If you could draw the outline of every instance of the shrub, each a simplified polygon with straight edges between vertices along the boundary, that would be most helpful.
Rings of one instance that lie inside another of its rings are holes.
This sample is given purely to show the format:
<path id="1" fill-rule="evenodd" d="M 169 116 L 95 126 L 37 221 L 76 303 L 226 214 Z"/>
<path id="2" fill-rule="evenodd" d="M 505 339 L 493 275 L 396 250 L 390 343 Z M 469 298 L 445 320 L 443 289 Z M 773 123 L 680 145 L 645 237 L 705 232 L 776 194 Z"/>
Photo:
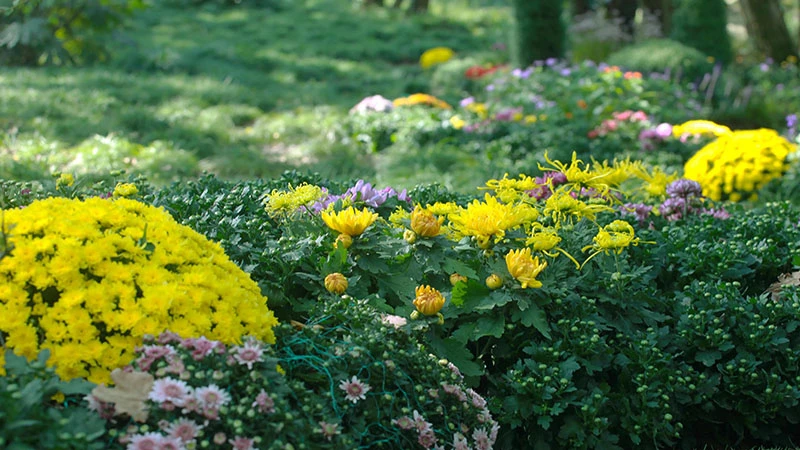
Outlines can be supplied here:
<path id="1" fill-rule="evenodd" d="M 15 1 L 12 6 L 0 11 L 0 62 L 10 65 L 65 64 L 74 64 L 108 59 L 108 55 L 105 45 L 107 39 L 106 34 L 116 29 L 124 19 L 136 10 L 144 7 L 143 0 L 90 0 L 81 2 L 25 1 Z"/>
<path id="2" fill-rule="evenodd" d="M 547 58 L 559 58 L 563 56 L 565 51 L 566 31 L 562 16 L 562 2 L 541 0 L 514 0 L 512 4 L 513 12 L 512 11 L 511 46 L 512 60 L 516 67 L 527 67 L 537 60 L 543 60 Z"/>
<path id="3" fill-rule="evenodd" d="M 30 361 L 9 351 L 3 352 L 6 354 L 4 366 L 0 360 L 0 407 L 0 447 L 7 449 L 30 450 L 100 450 L 105 449 L 103 421 L 79 405 L 83 396 L 89 393 L 94 385 L 84 380 L 62 381 L 45 363 L 49 356 L 47 349 L 40 352 L 37 359 Z"/>
<path id="4" fill-rule="evenodd" d="M 239 442 L 245 448 L 281 449 L 294 448 L 370 448 L 403 449 L 462 441 L 483 449 L 491 448 L 498 429 L 485 400 L 466 385 L 455 367 L 430 355 L 415 337 L 416 333 L 398 317 L 382 315 L 362 301 L 325 295 L 310 322 L 295 329 L 287 325 L 276 327 L 277 342 L 274 347 L 249 339 L 241 347 L 204 339 L 181 339 L 167 332 L 139 349 L 131 372 L 117 371 L 118 389 L 96 388 L 93 405 L 107 418 L 119 445 L 152 441 L 204 448 Z M 166 386 L 178 387 L 179 395 L 166 396 Z M 120 396 L 120 391 L 138 393 L 133 403 L 130 395 Z"/>
<path id="5" fill-rule="evenodd" d="M 770 181 L 783 175 L 788 168 L 787 156 L 796 151 L 796 146 L 781 136 L 774 130 L 760 129 L 758 130 L 741 130 L 722 135 L 701 149 L 687 161 L 684 168 L 686 177 L 702 184 L 704 195 L 716 200 L 727 199 L 737 201 L 747 198 L 757 198 L 757 192 Z"/>
<path id="6" fill-rule="evenodd" d="M 712 68 L 712 64 L 708 62 L 705 55 L 698 50 L 673 40 L 665 39 L 655 39 L 627 46 L 611 54 L 606 61 L 610 64 L 645 73 L 663 72 L 668 71 L 672 75 L 680 75 L 691 80 L 697 79 L 710 72 Z"/>
<path id="7" fill-rule="evenodd" d="M 168 328 L 184 336 L 204 335 L 227 342 L 237 342 L 243 334 L 251 334 L 267 341 L 273 341 L 271 327 L 276 323 L 256 284 L 227 258 L 221 248 L 190 229 L 178 224 L 162 210 L 128 199 L 111 200 L 92 198 L 85 201 L 52 198 L 34 202 L 23 209 L 4 211 L 5 228 L 3 232 L 12 249 L 0 262 L 0 331 L 5 347 L 31 359 L 42 347 L 51 350 L 49 362 L 63 379 L 85 377 L 94 382 L 107 381 L 110 370 L 130 361 L 133 349 L 145 334 L 157 334 Z"/>
<path id="8" fill-rule="evenodd" d="M 689 0 L 679 0 L 672 16 L 671 38 L 686 45 L 698 49 L 706 55 L 710 56 L 720 63 L 725 64 L 733 60 L 733 55 L 730 37 L 727 30 L 727 3 L 723 0 L 708 0 L 701 2 Z"/>

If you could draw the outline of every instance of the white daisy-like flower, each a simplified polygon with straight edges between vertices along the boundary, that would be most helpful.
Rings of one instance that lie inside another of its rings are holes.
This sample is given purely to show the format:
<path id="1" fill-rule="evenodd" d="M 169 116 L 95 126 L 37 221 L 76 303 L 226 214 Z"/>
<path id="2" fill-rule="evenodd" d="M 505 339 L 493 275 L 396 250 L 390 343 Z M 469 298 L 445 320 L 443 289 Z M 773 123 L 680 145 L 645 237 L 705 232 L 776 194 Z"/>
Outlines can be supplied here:
<path id="1" fill-rule="evenodd" d="M 370 386 L 362 382 L 354 375 L 351 380 L 342 380 L 339 385 L 339 388 L 346 392 L 346 400 L 356 403 L 360 400 L 366 399 L 365 395 L 371 388 Z"/>
<path id="2" fill-rule="evenodd" d="M 148 396 L 149 399 L 160 404 L 165 402 L 169 402 L 177 406 L 183 406 L 188 398 L 192 396 L 192 388 L 183 381 L 174 379 L 169 377 L 165 377 L 155 381 L 151 390 Z"/>

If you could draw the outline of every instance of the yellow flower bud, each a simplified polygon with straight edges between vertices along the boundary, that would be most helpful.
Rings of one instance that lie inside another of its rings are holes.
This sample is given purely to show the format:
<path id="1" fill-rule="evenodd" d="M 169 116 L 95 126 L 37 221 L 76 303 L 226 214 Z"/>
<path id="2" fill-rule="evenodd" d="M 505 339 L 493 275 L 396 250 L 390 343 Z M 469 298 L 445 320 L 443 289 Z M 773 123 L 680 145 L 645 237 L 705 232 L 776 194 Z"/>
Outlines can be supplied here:
<path id="1" fill-rule="evenodd" d="M 503 280 L 502 279 L 499 275 L 495 274 L 491 274 L 490 276 L 486 278 L 485 282 L 487 287 L 492 290 L 500 288 L 503 284 Z"/>
<path id="2" fill-rule="evenodd" d="M 441 225 L 444 221 L 444 217 L 437 219 L 433 213 L 424 209 L 417 205 L 411 215 L 411 229 L 418 235 L 424 237 L 434 237 L 440 234 L 441 229 Z"/>
<path id="3" fill-rule="evenodd" d="M 439 291 L 427 285 L 422 285 L 415 288 L 416 297 L 413 302 L 414 305 L 419 312 L 427 316 L 437 315 L 442 308 L 445 302 L 445 299 Z"/>
<path id="4" fill-rule="evenodd" d="M 460 281 L 467 282 L 468 278 L 464 276 L 457 273 L 453 273 L 450 277 L 450 282 L 452 286 L 454 286 Z"/>
<path id="5" fill-rule="evenodd" d="M 345 249 L 349 248 L 352 244 L 353 240 L 351 236 L 347 234 L 340 234 L 336 239 L 334 243 L 334 247 L 336 248 L 340 245 L 342 245 Z"/>
<path id="6" fill-rule="evenodd" d="M 337 272 L 329 274 L 325 277 L 324 284 L 325 288 L 330 292 L 336 294 L 343 294 L 348 287 L 348 279 L 342 274 Z"/>
<path id="7" fill-rule="evenodd" d="M 416 242 L 417 235 L 414 231 L 410 230 L 405 230 L 403 236 L 404 240 L 410 244 L 412 244 Z"/>
<path id="8" fill-rule="evenodd" d="M 66 173 L 62 173 L 57 180 L 56 183 L 57 188 L 63 186 L 71 187 L 74 183 L 74 177 L 72 174 Z"/>
<path id="9" fill-rule="evenodd" d="M 415 310 L 413 310 L 410 316 L 412 320 L 418 320 L 420 317 L 421 316 L 419 311 Z"/>
<path id="10" fill-rule="evenodd" d="M 118 183 L 115 187 L 113 193 L 113 197 L 130 197 L 138 194 L 138 189 L 136 185 L 132 183 Z"/>

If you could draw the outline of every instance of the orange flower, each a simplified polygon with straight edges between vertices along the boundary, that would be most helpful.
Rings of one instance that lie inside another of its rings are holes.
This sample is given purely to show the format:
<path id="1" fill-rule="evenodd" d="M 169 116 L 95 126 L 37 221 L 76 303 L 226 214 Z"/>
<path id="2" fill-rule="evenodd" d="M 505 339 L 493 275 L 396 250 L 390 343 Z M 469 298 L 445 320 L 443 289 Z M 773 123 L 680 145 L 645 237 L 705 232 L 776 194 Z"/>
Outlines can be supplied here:
<path id="1" fill-rule="evenodd" d="M 343 274 L 336 272 L 337 273 L 332 273 L 326 276 L 324 280 L 324 285 L 327 290 L 332 293 L 339 295 L 344 293 L 348 287 L 348 280 Z"/>
<path id="2" fill-rule="evenodd" d="M 577 101 L 577 106 L 582 109 L 586 109 L 588 106 L 586 101 L 582 99 Z"/>
<path id="3" fill-rule="evenodd" d="M 444 216 L 437 219 L 435 215 L 429 211 L 417 205 L 411 215 L 411 229 L 418 235 L 424 237 L 434 237 L 440 234 L 441 226 L 444 220 Z"/>
<path id="4" fill-rule="evenodd" d="M 444 296 L 437 290 L 427 285 L 417 286 L 415 290 L 416 296 L 413 302 L 414 305 L 419 312 L 427 316 L 437 315 L 444 305 L 445 301 Z"/>
<path id="5" fill-rule="evenodd" d="M 640 79 L 642 78 L 642 74 L 639 72 L 625 72 L 624 74 L 624 78 L 627 79 Z"/>

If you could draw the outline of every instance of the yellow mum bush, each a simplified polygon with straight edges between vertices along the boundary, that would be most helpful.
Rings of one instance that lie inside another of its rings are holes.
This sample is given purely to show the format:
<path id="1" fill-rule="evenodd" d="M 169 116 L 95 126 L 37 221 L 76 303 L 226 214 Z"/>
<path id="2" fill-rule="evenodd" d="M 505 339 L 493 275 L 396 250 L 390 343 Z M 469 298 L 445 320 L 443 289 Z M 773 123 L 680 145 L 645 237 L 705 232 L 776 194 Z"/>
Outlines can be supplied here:
<path id="1" fill-rule="evenodd" d="M 437 98 L 431 95 L 422 93 L 416 93 L 406 97 L 397 98 L 393 100 L 393 105 L 396 107 L 423 105 L 444 109 L 453 109 L 450 105 L 444 101 Z"/>
<path id="2" fill-rule="evenodd" d="M 736 131 L 722 135 L 701 149 L 687 161 L 684 167 L 684 177 L 701 183 L 704 195 L 714 200 L 729 200 L 738 201 L 748 197 L 753 198 L 758 190 L 771 180 L 782 176 L 788 168 L 787 156 L 796 150 L 796 146 L 771 129 Z"/>
<path id="3" fill-rule="evenodd" d="M 220 246 L 185 226 L 179 224 L 163 210 L 128 199 L 109 200 L 94 198 L 83 201 L 61 198 L 52 198 L 35 202 L 23 209 L 5 211 L 5 233 L 12 248 L 10 254 L 0 260 L 0 334 L 7 348 L 31 359 L 43 348 L 50 349 L 49 363 L 63 379 L 85 377 L 96 383 L 109 382 L 111 369 L 129 364 L 144 335 L 157 335 L 169 329 L 184 337 L 204 337 L 229 343 L 240 342 L 242 336 L 249 335 L 270 343 L 275 342 L 272 328 L 277 322 L 255 282 L 226 256 Z"/>
<path id="4" fill-rule="evenodd" d="M 427 69 L 435 65 L 446 62 L 453 58 L 455 53 L 452 49 L 445 47 L 435 47 L 425 51 L 421 56 L 419 62 L 420 66 L 424 69 Z"/>

